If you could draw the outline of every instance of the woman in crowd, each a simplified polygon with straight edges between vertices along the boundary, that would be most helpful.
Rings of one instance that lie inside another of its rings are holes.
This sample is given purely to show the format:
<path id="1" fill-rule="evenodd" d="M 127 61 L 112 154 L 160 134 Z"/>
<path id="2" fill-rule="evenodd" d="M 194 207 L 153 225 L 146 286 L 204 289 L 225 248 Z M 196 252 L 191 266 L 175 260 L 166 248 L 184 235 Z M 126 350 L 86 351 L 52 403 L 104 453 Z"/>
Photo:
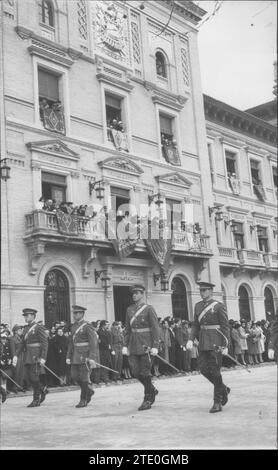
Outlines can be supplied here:
<path id="1" fill-rule="evenodd" d="M 19 350 L 23 340 L 23 327 L 19 325 L 15 325 L 12 329 L 13 334 L 10 338 L 10 348 L 12 357 L 17 356 L 17 362 L 16 367 L 13 368 L 13 377 L 12 377 L 18 385 L 20 385 L 23 389 L 24 383 L 24 352 L 18 353 Z"/>
<path id="2" fill-rule="evenodd" d="M 64 381 L 64 384 L 66 384 L 68 370 L 67 369 L 66 358 L 68 346 L 68 339 L 65 335 L 62 327 L 59 327 L 56 332 L 55 336 L 53 338 L 53 347 L 56 366 L 57 375 Z"/>
<path id="3" fill-rule="evenodd" d="M 161 323 L 161 350 L 158 354 L 168 362 L 170 361 L 170 355 L 171 341 L 169 329 L 169 325 L 167 320 L 163 320 Z M 161 362 L 160 369 L 161 373 L 165 373 L 167 375 L 171 372 L 169 367 Z"/>
<path id="4" fill-rule="evenodd" d="M 233 328 L 231 332 L 231 336 L 233 340 L 234 350 L 234 354 L 237 361 L 239 361 L 242 355 L 242 351 L 241 347 L 239 330 L 240 326 L 240 323 L 236 322 L 233 326 Z"/>
<path id="5" fill-rule="evenodd" d="M 261 349 L 259 344 L 260 340 L 261 332 L 257 327 L 255 323 L 253 322 L 249 333 L 248 340 L 247 345 L 248 343 L 248 352 L 250 360 L 250 364 L 258 364 L 261 362 L 258 360 L 258 356 L 260 353 L 260 349 Z"/>
<path id="6" fill-rule="evenodd" d="M 248 352 L 248 348 L 247 343 L 248 334 L 246 331 L 246 323 L 245 321 L 241 321 L 241 324 L 239 328 L 238 329 L 239 337 L 241 352 L 240 356 L 241 358 L 241 363 L 246 366 L 245 357 Z"/>
<path id="7" fill-rule="evenodd" d="M 265 339 L 266 339 L 263 333 L 263 331 L 261 327 L 261 322 L 259 321 L 257 321 L 256 324 L 257 329 L 260 331 L 260 338 L 258 346 L 259 352 L 258 354 L 259 358 L 259 362 L 263 363 L 263 358 L 262 356 L 265 350 Z"/>
<path id="8" fill-rule="evenodd" d="M 116 381 L 120 379 L 122 370 L 123 358 L 122 352 L 123 344 L 123 334 L 121 324 L 121 323 L 116 321 L 112 323 L 111 332 L 111 339 L 112 353 L 111 351 L 112 359 L 112 367 L 113 369 L 118 371 L 118 374 L 113 373 L 112 378 L 112 380 Z"/>

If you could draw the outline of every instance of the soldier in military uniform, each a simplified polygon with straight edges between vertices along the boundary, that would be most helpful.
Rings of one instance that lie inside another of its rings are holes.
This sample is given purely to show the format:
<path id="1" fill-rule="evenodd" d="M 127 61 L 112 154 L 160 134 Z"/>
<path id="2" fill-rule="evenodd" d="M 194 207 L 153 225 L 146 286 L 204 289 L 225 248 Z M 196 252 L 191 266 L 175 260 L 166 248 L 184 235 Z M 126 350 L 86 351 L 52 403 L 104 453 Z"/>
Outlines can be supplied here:
<path id="1" fill-rule="evenodd" d="M 145 288 L 141 285 L 133 285 L 131 289 L 134 305 L 128 307 L 126 314 L 126 325 L 124 341 L 124 346 L 122 351 L 124 355 L 129 355 L 129 361 L 132 373 L 144 386 L 144 399 L 138 410 L 145 410 L 150 409 L 158 392 L 153 385 L 151 381 L 151 370 L 152 362 L 151 357 L 158 355 L 159 337 L 159 326 L 157 317 L 155 311 L 151 305 L 147 305 L 144 301 L 144 294 Z"/>
<path id="2" fill-rule="evenodd" d="M 7 329 L 1 325 L 0 338 L 0 365 L 2 372 L 0 370 L 0 394 L 2 398 L 2 403 L 4 403 L 7 397 L 7 378 L 10 377 L 12 378 L 12 359 L 10 346 L 10 342 L 9 333 Z"/>
<path id="3" fill-rule="evenodd" d="M 66 361 L 67 364 L 71 365 L 71 374 L 72 380 L 80 385 L 81 391 L 80 401 L 76 406 L 76 408 L 86 407 L 94 393 L 90 381 L 91 368 L 96 368 L 96 362 L 99 362 L 99 356 L 98 337 L 92 325 L 84 320 L 84 316 L 86 308 L 74 305 L 73 307 L 73 313 L 74 323 L 71 328 L 71 333 L 69 337 L 69 342 Z"/>
<path id="4" fill-rule="evenodd" d="M 40 376 L 46 374 L 43 365 L 45 365 L 48 347 L 48 341 L 45 327 L 35 321 L 37 310 L 30 308 L 25 308 L 23 311 L 23 315 L 27 324 L 24 329 L 23 336 L 23 341 L 18 350 L 16 355 L 13 358 L 13 365 L 16 366 L 19 354 L 24 350 L 25 351 L 24 364 L 26 379 L 31 383 L 33 390 L 33 400 L 27 407 L 38 407 L 45 399 L 46 393 L 46 386 L 41 383 Z"/>
<path id="5" fill-rule="evenodd" d="M 199 282 L 200 294 L 203 300 L 195 305 L 194 317 L 190 337 L 187 343 L 187 349 L 192 350 L 194 338 L 199 340 L 199 352 L 198 363 L 201 374 L 209 380 L 214 386 L 214 403 L 209 413 L 220 412 L 228 400 L 228 395 L 230 392 L 230 388 L 223 384 L 221 373 L 220 371 L 222 363 L 222 355 L 228 354 L 229 334 L 229 324 L 225 306 L 220 302 L 213 300 L 213 290 L 214 284 L 206 282 Z"/>

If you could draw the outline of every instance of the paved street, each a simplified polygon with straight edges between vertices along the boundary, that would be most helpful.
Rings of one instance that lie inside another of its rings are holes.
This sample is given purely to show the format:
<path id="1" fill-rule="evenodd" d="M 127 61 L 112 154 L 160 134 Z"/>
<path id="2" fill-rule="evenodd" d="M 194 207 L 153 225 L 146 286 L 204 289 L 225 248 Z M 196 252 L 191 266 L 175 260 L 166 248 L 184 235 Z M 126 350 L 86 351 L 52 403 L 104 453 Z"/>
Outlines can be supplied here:
<path id="1" fill-rule="evenodd" d="M 2 448 L 44 449 L 48 448 L 63 449 L 119 449 L 160 448 L 164 449 L 179 448 L 183 449 L 204 448 L 233 448 L 256 449 L 276 447 L 277 406 L 276 401 L 277 369 L 274 364 L 263 367 L 253 368 L 250 374 L 243 370 L 223 371 L 224 380 L 232 389 L 229 402 L 222 413 L 209 414 L 208 410 L 211 405 L 212 386 L 199 375 L 188 376 L 157 380 L 156 384 L 159 389 L 159 394 L 156 402 L 151 410 L 138 413 L 137 408 L 142 399 L 142 387 L 136 383 L 98 388 L 92 402 L 87 408 L 74 409 L 79 397 L 78 390 L 61 393 L 50 393 L 42 406 L 34 409 L 26 408 L 32 397 L 20 397 L 8 399 L 1 409 L 1 440 Z"/>

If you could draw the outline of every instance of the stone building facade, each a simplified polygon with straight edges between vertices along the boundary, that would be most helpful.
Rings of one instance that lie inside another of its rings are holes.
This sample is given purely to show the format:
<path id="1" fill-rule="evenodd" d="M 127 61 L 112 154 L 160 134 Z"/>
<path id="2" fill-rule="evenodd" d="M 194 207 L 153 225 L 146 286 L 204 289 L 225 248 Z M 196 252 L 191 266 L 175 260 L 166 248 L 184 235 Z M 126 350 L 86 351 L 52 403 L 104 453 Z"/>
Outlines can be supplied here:
<path id="1" fill-rule="evenodd" d="M 272 118 L 264 119 L 256 117 L 258 108 L 263 109 L 277 109 L 276 99 L 269 103 L 253 108 L 255 116 L 251 115 L 251 109 L 246 112 L 241 111 L 205 95 L 204 100 L 209 154 L 214 201 L 213 207 L 210 212 L 217 235 L 218 257 L 223 296 L 227 306 L 229 317 L 251 319 L 273 318 L 277 304 L 277 268 L 278 264 L 277 247 L 277 169 L 276 128 L 272 123 L 274 115 L 272 110 Z"/>
<path id="2" fill-rule="evenodd" d="M 163 0 L 159 1 L 122 1 L 6 0 L 1 3 L 1 154 L 11 169 L 11 178 L 1 184 L 2 208 L 2 321 L 12 324 L 21 321 L 21 309 L 28 306 L 38 309 L 38 318 L 49 325 L 56 319 L 71 320 L 71 304 L 87 306 L 87 319 L 92 320 L 106 318 L 110 321 L 122 319 L 129 300 L 128 285 L 142 282 L 146 288 L 147 301 L 153 304 L 159 316 L 173 315 L 192 319 L 194 304 L 199 298 L 196 282 L 201 279 L 216 283 L 216 297 L 222 299 L 221 277 L 225 288 L 231 280 L 232 291 L 224 291 L 230 316 L 238 317 L 236 285 L 239 281 L 236 272 L 242 276 L 252 299 L 251 316 L 261 318 L 263 305 L 261 284 L 269 286 L 276 302 L 273 267 L 275 260 L 273 238 L 270 253 L 257 255 L 262 264 L 255 271 L 244 265 L 249 253 L 243 250 L 240 263 L 236 258 L 228 228 L 223 234 L 223 247 L 234 254 L 235 266 L 228 255 L 228 267 L 218 245 L 214 222 L 215 213 L 207 211 L 217 203 L 237 209 L 239 216 L 252 214 L 252 225 L 267 223 L 268 231 L 274 230 L 275 191 L 271 185 L 270 172 L 275 146 L 263 137 L 258 145 L 255 135 L 238 149 L 246 158 L 241 196 L 233 196 L 227 185 L 223 159 L 216 157 L 214 162 L 217 182 L 212 186 L 209 177 L 212 161 L 208 158 L 207 135 L 220 152 L 222 134 L 208 120 L 206 125 L 198 59 L 197 26 L 206 12 L 192 2 Z M 115 231 L 125 216 L 147 218 L 151 215 L 164 219 L 173 230 L 170 264 L 166 274 L 169 290 L 159 263 L 152 256 L 144 240 L 138 240 L 128 256 L 117 254 L 118 243 L 103 228 L 103 221 L 113 220 Z M 269 167 L 265 202 L 257 201 L 248 177 L 246 145 L 255 152 L 254 159 Z M 87 205 L 85 212 L 73 215 L 43 209 L 39 201 L 42 196 L 57 203 L 72 202 L 65 207 Z M 172 23 L 165 29 L 170 14 Z"/>

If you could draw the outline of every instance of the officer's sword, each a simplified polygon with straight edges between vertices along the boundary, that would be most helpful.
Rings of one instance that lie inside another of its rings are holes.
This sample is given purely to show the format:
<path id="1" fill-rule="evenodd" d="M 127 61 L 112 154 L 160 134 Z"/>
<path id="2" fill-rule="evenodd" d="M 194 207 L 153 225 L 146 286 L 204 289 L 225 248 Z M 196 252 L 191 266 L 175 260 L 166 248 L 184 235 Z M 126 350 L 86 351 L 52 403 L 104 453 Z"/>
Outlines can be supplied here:
<path id="1" fill-rule="evenodd" d="M 227 357 L 242 368 L 246 370 L 247 372 L 251 373 L 251 371 L 246 364 L 246 366 L 245 366 L 238 361 L 230 355 L 228 353 L 224 356 Z M 216 352 L 220 352 L 225 348 L 218 346 L 214 345 L 214 348 Z"/>
<path id="2" fill-rule="evenodd" d="M 119 374 L 119 371 L 117 371 L 106 366 L 100 364 L 95 361 L 94 361 L 96 365 L 100 367 L 115 373 L 118 374 Z M 86 365 L 88 360 L 88 358 L 86 361 Z"/>
<path id="3" fill-rule="evenodd" d="M 181 371 L 176 368 L 171 364 L 163 358 L 157 354 L 158 355 L 152 357 L 156 357 L 158 358 L 167 365 L 173 369 L 178 373 L 181 373 L 179 372 Z M 151 361 L 150 356 L 150 350 L 152 349 L 146 346 L 143 346 L 144 349 L 149 356 L 149 358 Z"/>
<path id="4" fill-rule="evenodd" d="M 52 371 L 49 367 L 44 364 L 39 363 L 39 361 L 37 362 L 47 370 L 55 377 L 60 381 L 61 385 L 64 385 L 66 383 L 64 379 L 61 378 Z"/>
<path id="5" fill-rule="evenodd" d="M 7 377 L 10 381 L 14 383 L 20 391 L 23 391 L 23 388 L 18 384 L 7 374 L 1 369 L 0 368 L 0 372 Z"/>

